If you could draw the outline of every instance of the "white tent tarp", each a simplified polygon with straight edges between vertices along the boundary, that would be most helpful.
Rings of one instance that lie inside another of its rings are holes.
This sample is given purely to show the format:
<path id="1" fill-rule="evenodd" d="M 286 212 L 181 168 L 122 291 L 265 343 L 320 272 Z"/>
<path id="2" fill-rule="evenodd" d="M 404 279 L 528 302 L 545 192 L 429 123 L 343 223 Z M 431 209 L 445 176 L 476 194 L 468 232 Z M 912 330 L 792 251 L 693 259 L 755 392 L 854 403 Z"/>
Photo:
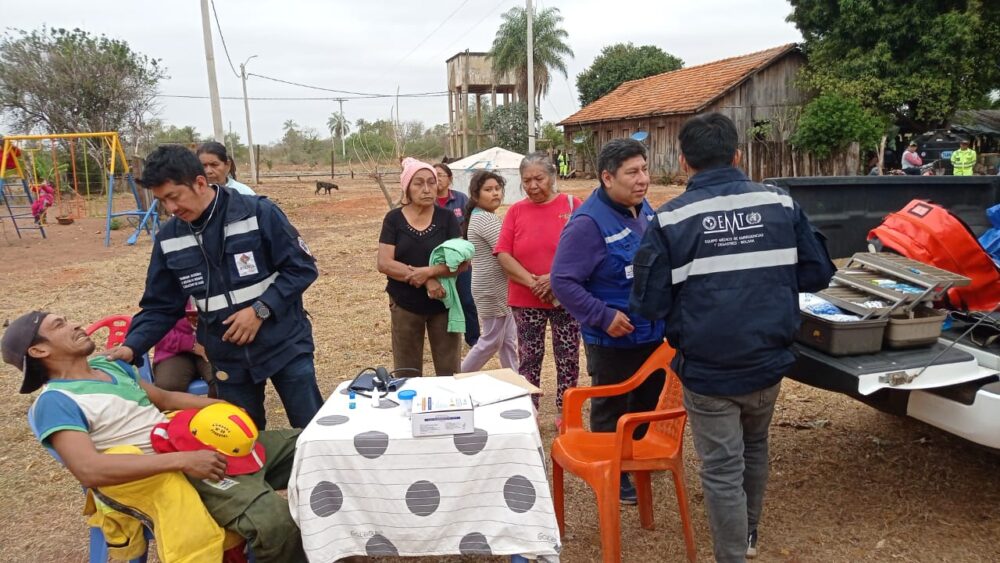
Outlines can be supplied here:
<path id="1" fill-rule="evenodd" d="M 448 164 L 453 173 L 453 182 L 452 189 L 468 195 L 470 180 L 475 173 L 480 170 L 490 170 L 502 176 L 506 183 L 503 203 L 507 205 L 517 202 L 525 196 L 521 186 L 519 168 L 523 155 L 498 147 L 494 147 Z"/>

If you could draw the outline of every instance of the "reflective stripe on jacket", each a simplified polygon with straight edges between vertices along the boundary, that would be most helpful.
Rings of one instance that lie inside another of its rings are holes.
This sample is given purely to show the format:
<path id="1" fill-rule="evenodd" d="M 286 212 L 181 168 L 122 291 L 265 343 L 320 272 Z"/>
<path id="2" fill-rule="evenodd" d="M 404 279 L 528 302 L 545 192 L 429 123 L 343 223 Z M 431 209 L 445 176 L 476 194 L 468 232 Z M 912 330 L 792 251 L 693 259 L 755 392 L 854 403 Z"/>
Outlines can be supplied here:
<path id="1" fill-rule="evenodd" d="M 199 312 L 198 341 L 204 345 L 209 359 L 216 368 L 227 373 L 229 382 L 263 381 L 300 354 L 313 352 L 312 330 L 302 303 L 302 294 L 318 275 L 314 260 L 306 244 L 278 207 L 264 197 L 240 195 L 224 187 L 219 192 L 218 214 L 197 234 L 190 224 L 173 217 L 163 225 L 156 239 L 148 270 L 146 288 L 125 343 L 139 355 L 147 351 L 184 315 L 184 304 L 192 296 Z M 240 346 L 221 340 L 229 326 L 222 323 L 234 313 L 251 306 L 257 299 L 267 305 L 273 314 L 261 326 L 253 342 Z"/>
<path id="2" fill-rule="evenodd" d="M 799 323 L 797 292 L 826 288 L 834 271 L 821 236 L 810 225 L 803 211 L 784 190 L 751 182 L 739 169 L 728 167 L 701 171 L 689 180 L 686 192 L 660 208 L 634 259 L 635 279 L 631 303 L 633 310 L 650 319 L 665 318 L 667 339 L 679 352 L 674 367 L 686 387 L 697 393 L 715 396 L 740 396 L 778 383 L 795 359 L 789 348 Z"/>
<path id="3" fill-rule="evenodd" d="M 971 149 L 960 149 L 953 152 L 950 158 L 954 170 L 953 174 L 957 176 L 969 176 L 973 175 L 973 168 L 976 162 L 977 158 L 976 152 Z"/>

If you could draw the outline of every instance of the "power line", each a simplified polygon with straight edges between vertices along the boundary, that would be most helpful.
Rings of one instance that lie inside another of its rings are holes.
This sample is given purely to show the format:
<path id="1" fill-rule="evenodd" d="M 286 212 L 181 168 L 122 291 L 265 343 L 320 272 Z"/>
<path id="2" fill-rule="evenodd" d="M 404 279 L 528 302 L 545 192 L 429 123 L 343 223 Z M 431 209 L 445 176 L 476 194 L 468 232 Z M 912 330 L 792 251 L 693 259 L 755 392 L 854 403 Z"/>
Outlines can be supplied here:
<path id="1" fill-rule="evenodd" d="M 216 9 L 214 4 L 214 0 L 210 2 L 216 25 L 224 50 L 229 65 L 236 78 L 242 78 L 236 70 L 231 59 L 219 20 Z"/>
<path id="2" fill-rule="evenodd" d="M 397 94 L 387 94 L 349 91 L 329 88 L 306 84 L 248 72 L 248 76 L 253 76 L 271 81 L 305 88 L 334 93 L 351 95 L 369 98 L 392 98 L 397 96 Z M 428 92 L 404 94 L 399 94 L 398 97 L 414 97 L 437 96 L 447 95 L 448 92 L 437 91 L 435 92 Z"/>
<path id="3" fill-rule="evenodd" d="M 483 17 L 454 40 L 433 58 L 436 60 L 449 53 L 452 47 L 459 42 L 491 16 L 504 4 L 509 2 L 512 0 L 502 0 L 492 7 Z"/>
<path id="4" fill-rule="evenodd" d="M 556 108 L 551 99 L 551 97 L 546 95 L 545 97 L 546 101 L 556 114 L 558 116 L 561 112 Z"/>
<path id="5" fill-rule="evenodd" d="M 402 62 L 406 59 L 422 46 L 454 16 L 459 11 L 467 4 L 469 0 L 463 0 L 459 6 L 449 14 L 446 18 L 441 21 L 437 27 L 433 30 L 405 55 L 393 64 L 387 71 L 387 73 L 393 70 Z"/>
<path id="6" fill-rule="evenodd" d="M 564 82 L 567 88 L 567 90 L 570 94 L 574 109 L 574 112 L 579 110 L 580 106 L 578 102 L 579 99 L 568 81 L 568 77 L 564 77 Z"/>
<path id="7" fill-rule="evenodd" d="M 377 95 L 378 96 L 322 97 L 248 97 L 247 100 L 258 101 L 336 101 L 343 100 L 345 101 L 356 100 L 394 98 L 396 95 Z M 430 92 L 432 93 L 400 94 L 400 98 L 431 98 L 448 96 L 448 92 Z M 192 99 L 209 99 L 209 96 L 203 95 L 163 94 L 158 94 L 154 97 L 163 98 Z M 243 96 L 221 96 L 220 99 L 231 100 L 242 100 Z"/>

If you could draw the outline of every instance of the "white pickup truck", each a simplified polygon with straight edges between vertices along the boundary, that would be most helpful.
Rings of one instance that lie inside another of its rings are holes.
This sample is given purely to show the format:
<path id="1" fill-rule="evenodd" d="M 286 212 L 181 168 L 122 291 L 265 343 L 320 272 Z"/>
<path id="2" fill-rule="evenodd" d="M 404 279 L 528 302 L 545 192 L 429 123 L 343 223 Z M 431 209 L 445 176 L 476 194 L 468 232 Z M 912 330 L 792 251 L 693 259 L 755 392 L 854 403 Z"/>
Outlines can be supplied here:
<path id="1" fill-rule="evenodd" d="M 843 393 L 886 412 L 912 417 L 973 442 L 996 449 L 1000 448 L 1000 343 L 982 348 L 964 339 L 912 382 L 894 385 L 880 381 L 895 372 L 917 373 L 939 352 L 961 333 L 957 327 L 945 332 L 933 348 L 889 351 L 863 356 L 834 357 L 799 344 L 795 345 L 799 358 L 790 377 L 809 385 Z M 961 217 L 977 236 L 991 226 L 983 211 L 1000 201 L 1000 176 L 936 177 L 890 176 L 852 176 L 848 177 L 812 177 L 772 178 L 764 181 L 787 190 L 802 207 L 814 225 L 826 234 L 832 257 L 846 257 L 868 249 L 867 234 L 889 214 L 902 208 L 915 197 L 932 200 Z"/>
<path id="2" fill-rule="evenodd" d="M 965 327 L 957 322 L 954 327 L 944 332 L 938 342 L 928 348 L 904 350 L 884 350 L 873 354 L 835 357 L 800 344 L 794 344 L 798 360 L 790 375 L 792 379 L 811 386 L 842 393 L 885 412 L 911 417 L 983 446 L 1000 451 L 1000 339 L 986 347 L 980 347 L 965 337 L 939 357 L 935 358 L 961 335 Z M 921 373 L 907 383 L 906 378 Z"/>

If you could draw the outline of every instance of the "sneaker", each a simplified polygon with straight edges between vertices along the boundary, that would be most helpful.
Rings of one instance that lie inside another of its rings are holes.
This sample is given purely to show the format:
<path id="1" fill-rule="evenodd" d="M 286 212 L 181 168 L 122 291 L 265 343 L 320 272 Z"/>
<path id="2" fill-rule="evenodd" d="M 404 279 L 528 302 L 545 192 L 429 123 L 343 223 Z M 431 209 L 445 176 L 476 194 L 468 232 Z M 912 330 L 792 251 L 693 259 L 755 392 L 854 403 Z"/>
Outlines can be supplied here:
<path id="1" fill-rule="evenodd" d="M 620 503 L 624 505 L 637 505 L 637 494 L 636 490 L 632 484 L 627 473 L 622 473 L 620 477 Z"/>
<path id="2" fill-rule="evenodd" d="M 747 559 L 751 559 L 755 558 L 758 554 L 757 543 L 758 545 L 758 534 L 756 528 L 748 533 L 746 556 Z"/>
<path id="3" fill-rule="evenodd" d="M 555 428 L 557 432 L 561 431 L 562 425 L 562 416 L 558 414 L 555 418 Z"/>

